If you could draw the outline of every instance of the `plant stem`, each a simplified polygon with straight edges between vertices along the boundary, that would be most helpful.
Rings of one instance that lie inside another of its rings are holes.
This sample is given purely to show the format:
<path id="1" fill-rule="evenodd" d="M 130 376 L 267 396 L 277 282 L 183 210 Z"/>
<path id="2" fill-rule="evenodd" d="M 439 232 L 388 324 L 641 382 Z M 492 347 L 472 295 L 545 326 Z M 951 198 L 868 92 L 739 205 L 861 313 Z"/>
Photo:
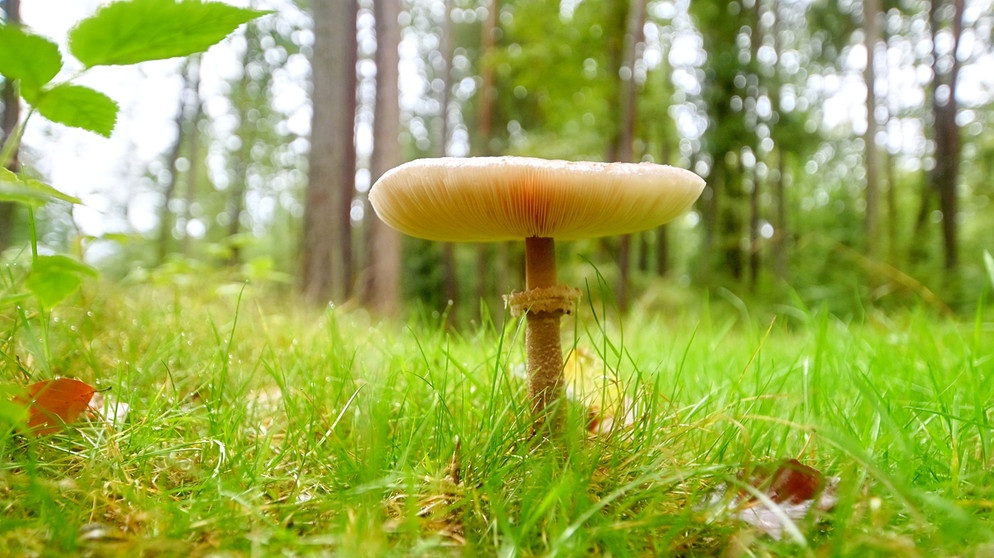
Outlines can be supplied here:
<path id="1" fill-rule="evenodd" d="M 7 168 L 13 160 L 14 154 L 17 150 L 19 146 L 27 123 L 34 113 L 33 107 L 28 113 L 26 117 L 19 122 L 15 127 L 10 136 L 6 138 L 0 150 L 0 167 Z"/>
<path id="2" fill-rule="evenodd" d="M 38 248 L 36 224 L 34 213 L 34 209 L 28 205 L 27 209 L 29 232 L 31 242 L 32 258 L 32 264 L 38 259 Z"/>

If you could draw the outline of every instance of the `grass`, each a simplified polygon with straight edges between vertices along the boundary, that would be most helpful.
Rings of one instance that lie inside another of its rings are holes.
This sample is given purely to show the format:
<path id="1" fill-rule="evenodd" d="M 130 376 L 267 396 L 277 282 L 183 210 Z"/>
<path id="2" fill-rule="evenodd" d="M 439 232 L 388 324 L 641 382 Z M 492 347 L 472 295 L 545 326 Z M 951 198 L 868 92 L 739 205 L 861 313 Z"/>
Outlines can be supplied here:
<path id="1" fill-rule="evenodd" d="M 635 425 L 604 436 L 587 436 L 584 410 L 571 404 L 561 436 L 550 442 L 531 436 L 524 382 L 516 373 L 524 359 L 520 327 L 486 324 L 465 332 L 447 331 L 440 318 L 417 317 L 405 324 L 379 323 L 357 308 L 307 309 L 258 287 L 200 280 L 185 284 L 90 285 L 73 304 L 45 318 L 9 311 L 0 313 L 0 368 L 6 381 L 24 382 L 22 367 L 37 380 L 65 374 L 109 390 L 101 394 L 130 408 L 124 420 L 93 416 L 53 436 L 24 437 L 0 422 L 0 556 L 257 556 L 290 555 L 397 556 L 498 555 L 503 556 L 982 555 L 994 552 L 991 405 L 994 388 L 994 324 L 983 317 L 961 323 L 917 311 L 847 323 L 817 310 L 785 309 L 760 315 L 720 299 L 686 308 L 654 308 L 620 319 L 610 308 L 587 303 L 564 329 L 567 341 L 588 347 L 616 371 L 640 406 Z M 840 480 L 836 508 L 799 523 L 796 538 L 778 541 L 703 505 L 719 484 L 736 481 L 743 466 L 792 456 Z"/>

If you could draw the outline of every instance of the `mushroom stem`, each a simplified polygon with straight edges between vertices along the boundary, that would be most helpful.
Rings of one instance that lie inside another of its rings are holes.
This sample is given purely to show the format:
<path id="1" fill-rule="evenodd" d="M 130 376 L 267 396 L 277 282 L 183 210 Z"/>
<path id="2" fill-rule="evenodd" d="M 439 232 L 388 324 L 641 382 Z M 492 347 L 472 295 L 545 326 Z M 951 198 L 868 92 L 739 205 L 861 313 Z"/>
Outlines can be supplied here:
<path id="1" fill-rule="evenodd" d="M 554 238 L 529 237 L 525 239 L 526 259 L 526 289 L 530 290 L 538 288 L 552 287 L 557 284 L 557 276 Z"/>
<path id="2" fill-rule="evenodd" d="M 560 399 L 564 390 L 563 371 L 563 357 L 560 341 L 560 325 L 561 311 L 553 312 L 528 312 L 526 319 L 527 323 L 526 338 L 527 364 L 529 379 L 529 394 L 533 411 L 537 416 L 541 416 L 549 405 Z"/>
<path id="3" fill-rule="evenodd" d="M 526 310 L 526 347 L 529 382 L 529 393 L 533 412 L 540 418 L 548 406 L 561 398 L 564 389 L 563 370 L 563 358 L 560 336 L 560 319 L 564 312 L 560 309 L 538 310 Z M 555 244 L 552 238 L 529 237 L 525 239 L 526 249 L 526 290 L 532 291 L 556 286 Z"/>

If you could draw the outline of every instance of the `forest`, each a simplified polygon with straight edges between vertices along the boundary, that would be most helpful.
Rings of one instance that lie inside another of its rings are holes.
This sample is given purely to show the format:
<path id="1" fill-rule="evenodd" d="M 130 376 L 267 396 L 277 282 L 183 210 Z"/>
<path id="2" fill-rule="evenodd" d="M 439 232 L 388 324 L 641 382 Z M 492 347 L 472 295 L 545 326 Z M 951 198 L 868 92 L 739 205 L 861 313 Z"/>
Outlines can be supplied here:
<path id="1" fill-rule="evenodd" d="M 611 280 L 622 309 L 651 294 L 658 280 L 774 301 L 794 299 L 849 315 L 871 306 L 894 308 L 925 304 L 943 312 L 970 311 L 985 280 L 983 252 L 993 250 L 987 225 L 993 218 L 991 176 L 994 146 L 986 131 L 992 117 L 992 8 L 989 2 L 667 2 L 462 2 L 273 3 L 274 12 L 237 30 L 214 62 L 210 52 L 168 67 L 177 105 L 156 107 L 170 122 L 162 151 L 132 164 L 118 184 L 90 188 L 101 213 L 120 223 L 91 233 L 60 205 L 39 223 L 44 241 L 60 251 L 74 244 L 113 277 L 169 264 L 257 270 L 319 302 L 355 300 L 391 316 L 415 301 L 437 311 L 454 301 L 460 315 L 473 316 L 482 298 L 499 311 L 496 293 L 509 291 L 520 274 L 515 246 L 425 243 L 383 230 L 365 198 L 370 186 L 385 170 L 420 157 L 518 155 L 570 160 L 649 161 L 691 169 L 709 185 L 689 216 L 653 232 L 566 246 L 565 263 L 595 268 Z M 23 247 L 27 218 L 10 203 L 4 204 L 0 246 Z M 39 159 L 56 128 L 34 145 L 26 141 L 17 158 L 30 170 L 47 168 Z M 18 121 L 18 100 L 7 87 L 5 131 Z M 17 20 L 16 0 L 6 17 Z"/>
<path id="2" fill-rule="evenodd" d="M 994 550 L 991 405 L 994 395 L 994 111 L 994 0 L 0 0 L 0 109 L 0 555 L 171 556 L 985 556 Z M 691 207 L 664 225 L 630 234 L 564 241 L 442 242 L 411 237 L 387 225 L 375 193 L 391 170 L 416 160 L 426 174 L 439 157 L 468 162 L 506 155 L 607 170 L 609 162 L 669 165 L 706 186 Z M 532 287 L 534 251 L 552 263 L 534 275 L 564 283 Z"/>

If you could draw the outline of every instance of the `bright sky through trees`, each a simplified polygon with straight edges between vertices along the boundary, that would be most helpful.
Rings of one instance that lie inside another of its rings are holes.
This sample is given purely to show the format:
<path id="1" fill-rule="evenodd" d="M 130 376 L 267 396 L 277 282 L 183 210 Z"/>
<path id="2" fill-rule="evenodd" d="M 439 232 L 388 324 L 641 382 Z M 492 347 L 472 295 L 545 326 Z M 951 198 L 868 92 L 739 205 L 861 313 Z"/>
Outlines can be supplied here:
<path id="1" fill-rule="evenodd" d="M 105 92 L 121 102 L 122 112 L 111 140 L 34 118 L 27 130 L 24 143 L 28 161 L 58 189 L 83 198 L 85 205 L 74 209 L 75 220 L 85 233 L 98 235 L 110 232 L 149 231 L 155 228 L 160 195 L 153 186 L 140 186 L 145 175 L 165 172 L 160 160 L 176 137 L 175 118 L 182 84 L 180 60 L 146 63 L 134 68 L 97 68 L 80 81 Z M 838 74 L 808 76 L 809 88 L 829 94 L 822 111 L 824 127 L 849 129 L 859 135 L 866 125 L 862 72 L 867 57 L 863 45 L 854 41 L 844 58 L 845 66 Z M 223 137 L 234 125 L 224 93 L 227 82 L 237 78 L 241 71 L 238 52 L 245 44 L 238 35 L 211 49 L 204 57 L 201 93 L 216 137 Z M 924 86 L 930 78 L 927 67 L 911 65 L 913 46 L 897 44 L 884 53 L 888 72 L 881 77 L 878 92 L 899 106 L 923 106 L 926 101 Z M 675 85 L 692 95 L 701 88 L 694 69 L 705 54 L 679 2 L 649 4 L 661 16 L 676 17 L 673 27 L 678 34 L 668 55 Z M 304 55 L 292 55 L 274 83 L 276 109 L 286 116 L 285 125 L 294 133 L 306 137 L 309 130 L 308 63 Z M 70 27 L 105 3 L 97 0 L 28 0 L 21 7 L 24 22 L 35 31 L 61 42 Z M 990 52 L 984 41 L 967 32 L 960 48 L 962 57 L 970 56 L 972 62 L 964 67 L 958 90 L 965 107 L 988 102 L 994 95 L 994 52 Z M 425 99 L 431 85 L 424 81 L 420 50 L 426 48 L 413 26 L 406 26 L 401 45 L 401 77 L 402 109 L 411 110 Z M 892 119 L 885 140 L 890 151 L 912 154 L 914 163 L 926 147 L 921 119 Z M 251 3 L 254 8 L 277 10 L 276 18 L 287 18 L 294 26 L 309 27 L 307 12 L 299 10 L 290 0 L 266 0 Z M 357 150 L 361 159 L 371 151 L 371 109 L 360 94 Z M 376 48 L 371 11 L 362 11 L 358 22 L 360 52 L 369 57 Z M 674 113 L 682 136 L 699 137 L 706 122 L 702 117 L 679 107 Z M 659 50 L 652 47 L 660 29 L 649 24 L 642 63 L 650 68 L 661 63 Z M 992 0 L 968 1 L 967 21 L 994 8 Z M 468 154 L 468 136 L 464 131 L 454 134 L 450 154 Z M 375 66 L 370 58 L 359 59 L 360 80 L 375 80 Z M 361 192 L 369 186 L 369 171 L 360 165 L 356 184 Z M 578 2 L 563 2 L 559 18 L 568 21 Z M 457 86 L 466 97 L 474 94 L 475 86 L 472 80 Z M 972 112 L 964 109 L 960 124 L 968 129 Z M 210 157 L 206 164 L 216 174 L 224 172 Z M 780 64 L 790 64 L 790 52 L 783 52 Z M 249 0 L 232 0 L 230 4 L 249 5 Z M 807 102 L 785 96 L 783 102 Z M 264 211 L 250 204 L 249 211 Z M 70 62 L 66 71 L 76 70 Z"/>

